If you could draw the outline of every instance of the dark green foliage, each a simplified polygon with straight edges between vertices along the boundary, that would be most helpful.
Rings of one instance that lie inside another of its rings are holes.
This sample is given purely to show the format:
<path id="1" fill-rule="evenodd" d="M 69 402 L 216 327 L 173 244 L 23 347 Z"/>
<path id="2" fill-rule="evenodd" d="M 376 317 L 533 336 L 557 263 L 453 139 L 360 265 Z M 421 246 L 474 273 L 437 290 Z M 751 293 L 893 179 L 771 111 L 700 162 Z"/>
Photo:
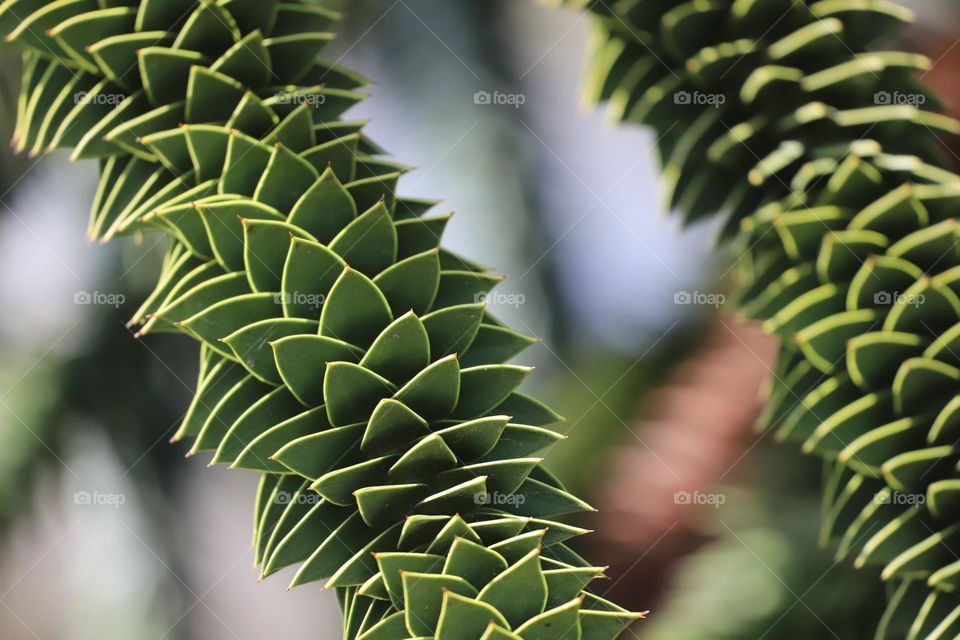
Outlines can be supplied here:
<path id="1" fill-rule="evenodd" d="M 563 544 L 586 531 L 553 520 L 560 515 L 590 509 L 541 467 L 538 454 L 561 437 L 545 427 L 559 419 L 551 410 L 515 390 L 530 370 L 505 363 L 533 341 L 508 329 L 487 312 L 481 300 L 500 279 L 439 247 L 447 216 L 429 213 L 434 203 L 398 197 L 395 184 L 407 168 L 384 158 L 382 150 L 362 133 L 363 124 L 338 118 L 362 97 L 363 77 L 317 59 L 339 15 L 317 3 L 268 0 L 56 0 L 11 0 L 0 5 L 0 31 L 25 52 L 16 146 L 34 153 L 67 146 L 76 158 L 98 158 L 102 172 L 89 227 L 90 238 L 106 240 L 120 234 L 160 232 L 171 240 L 155 292 L 134 317 L 142 335 L 160 332 L 186 333 L 202 344 L 196 396 L 175 439 L 193 439 L 193 452 L 212 451 L 214 462 L 263 474 L 256 506 L 254 545 L 263 576 L 299 564 L 293 586 L 321 580 L 336 590 L 345 613 L 345 638 L 379 639 L 614 638 L 637 616 L 583 590 L 603 570 L 592 567 Z"/>
<path id="2" fill-rule="evenodd" d="M 624 0 L 610 3 L 581 2 L 599 15 L 586 91 L 589 101 L 608 101 L 614 119 L 654 126 L 664 167 L 667 204 L 691 221 L 713 214 L 725 215 L 724 237 L 734 237 L 741 252 L 739 306 L 745 316 L 765 320 L 765 328 L 783 341 L 762 426 L 824 460 L 826 471 L 823 542 L 836 541 L 839 555 L 859 565 L 878 565 L 890 587 L 890 604 L 877 638 L 954 638 L 960 631 L 960 601 L 954 593 L 960 584 L 960 474 L 957 470 L 960 428 L 960 237 L 955 216 L 960 204 L 960 177 L 949 171 L 940 137 L 958 132 L 958 123 L 939 113 L 936 98 L 915 79 L 931 62 L 922 56 L 878 49 L 879 43 L 912 18 L 911 12 L 885 0 L 693 0 Z"/>

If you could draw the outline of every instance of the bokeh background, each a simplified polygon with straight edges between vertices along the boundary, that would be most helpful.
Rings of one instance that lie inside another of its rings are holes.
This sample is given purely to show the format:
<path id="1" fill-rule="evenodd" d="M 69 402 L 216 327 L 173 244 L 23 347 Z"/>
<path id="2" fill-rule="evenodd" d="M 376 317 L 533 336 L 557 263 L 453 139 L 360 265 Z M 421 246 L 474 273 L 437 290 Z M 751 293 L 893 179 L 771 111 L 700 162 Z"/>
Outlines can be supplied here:
<path id="1" fill-rule="evenodd" d="M 489 301 L 511 326 L 542 339 L 518 359 L 539 369 L 528 388 L 568 418 L 559 428 L 569 436 L 548 455 L 551 468 L 602 511 L 582 520 L 597 531 L 579 547 L 610 571 L 598 590 L 652 615 L 630 632 L 642 640 L 871 639 L 884 598 L 875 574 L 853 571 L 817 547 L 820 470 L 815 463 L 752 432 L 775 346 L 754 327 L 742 324 L 720 305 L 730 282 L 729 257 L 714 248 L 714 228 L 708 223 L 685 230 L 661 208 L 653 136 L 638 128 L 615 128 L 579 104 L 577 88 L 590 23 L 583 15 L 513 0 L 355 0 L 331 56 L 377 80 L 369 99 L 350 115 L 371 119 L 370 134 L 400 160 L 418 167 L 400 183 L 405 194 L 444 198 L 443 207 L 458 212 L 448 230 L 448 246 L 509 276 Z M 285 574 L 257 583 L 249 542 L 256 477 L 184 459 L 185 447 L 168 445 L 191 396 L 196 366 L 193 343 L 164 335 L 135 341 L 124 322 L 150 291 L 162 248 L 152 236 L 95 246 L 83 240 L 96 169 L 90 162 L 71 166 L 63 154 L 35 158 L 0 153 L 0 601 L 0 637 L 6 640 L 338 638 L 341 620 L 332 596 L 312 584 L 287 593 Z M 936 62 L 928 77 L 954 105 L 960 103 L 960 9 L 948 1 L 915 0 L 919 23 L 905 35 Z M 10 138 L 20 69 L 15 53 L 0 53 L 0 137 Z"/>

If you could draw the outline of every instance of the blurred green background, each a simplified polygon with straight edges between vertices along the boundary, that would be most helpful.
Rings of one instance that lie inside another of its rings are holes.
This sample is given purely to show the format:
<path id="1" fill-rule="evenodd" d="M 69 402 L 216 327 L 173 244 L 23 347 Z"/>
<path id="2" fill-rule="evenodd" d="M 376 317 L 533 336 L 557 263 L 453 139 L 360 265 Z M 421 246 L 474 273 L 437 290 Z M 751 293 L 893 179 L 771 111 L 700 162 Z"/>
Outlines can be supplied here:
<path id="1" fill-rule="evenodd" d="M 528 388 L 568 418 L 559 428 L 570 437 L 549 453 L 552 469 L 603 511 L 583 521 L 599 532 L 580 543 L 583 551 L 611 566 L 610 580 L 597 586 L 634 608 L 654 611 L 630 633 L 645 640 L 871 639 L 884 602 L 876 575 L 854 572 L 817 548 L 820 471 L 817 465 L 752 434 L 761 383 L 768 372 L 773 344 L 710 305 L 685 303 L 699 292 L 725 291 L 727 257 L 714 251 L 711 225 L 685 230 L 660 210 L 654 141 L 646 131 L 606 126 L 603 115 L 578 108 L 577 81 L 590 25 L 583 15 L 513 0 L 363 0 L 355 3 L 331 55 L 376 80 L 370 99 L 351 114 L 371 119 L 370 134 L 398 158 L 419 168 L 401 184 L 405 194 L 447 198 L 442 206 L 457 211 L 448 233 L 449 246 L 510 276 L 490 301 L 509 324 L 542 340 L 517 360 L 539 367 Z M 151 289 L 162 249 L 155 237 L 122 240 L 105 247 L 86 244 L 84 230 L 96 172 L 92 163 L 71 166 L 62 153 L 34 159 L 0 152 L 0 428 L 0 639 L 145 639 L 338 638 L 339 615 L 332 597 L 310 585 L 287 594 L 283 575 L 258 585 L 248 544 L 255 477 L 183 459 L 184 447 L 167 445 L 191 397 L 196 365 L 193 343 L 165 336 L 136 341 L 123 323 Z M 919 7 L 924 47 L 947 51 L 953 38 L 931 38 L 958 23 L 957 9 L 929 1 Z M 0 57 L 0 136 L 10 138 L 20 66 L 14 53 Z M 947 57 L 940 70 L 949 81 L 955 68 Z"/>

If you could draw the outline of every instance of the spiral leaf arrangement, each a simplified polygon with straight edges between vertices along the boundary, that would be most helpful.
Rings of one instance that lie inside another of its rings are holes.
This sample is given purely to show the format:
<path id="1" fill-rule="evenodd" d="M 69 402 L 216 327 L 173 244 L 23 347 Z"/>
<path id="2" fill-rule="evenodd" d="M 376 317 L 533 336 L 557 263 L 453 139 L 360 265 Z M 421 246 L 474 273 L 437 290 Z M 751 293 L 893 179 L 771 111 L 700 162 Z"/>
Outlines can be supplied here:
<path id="1" fill-rule="evenodd" d="M 398 197 L 395 185 L 407 168 L 389 160 L 363 132 L 363 123 L 338 118 L 362 97 L 363 77 L 318 58 L 339 15 L 321 4 L 292 0 L 7 0 L 0 5 L 0 33 L 23 51 L 24 71 L 15 146 L 35 154 L 66 146 L 75 158 L 97 158 L 101 174 L 89 226 L 89 237 L 105 241 L 118 235 L 160 232 L 170 239 L 156 289 L 133 319 L 141 335 L 177 331 L 201 342 L 197 393 L 174 440 L 193 439 L 192 452 L 213 451 L 213 462 L 262 474 L 255 510 L 254 548 L 262 576 L 299 564 L 292 586 L 320 581 L 336 592 L 345 615 L 345 639 L 612 640 L 638 616 L 584 590 L 604 569 L 592 567 L 563 543 L 587 531 L 554 520 L 557 516 L 591 509 L 542 467 L 538 454 L 562 437 L 545 427 L 559 419 L 548 407 L 515 390 L 531 370 L 505 363 L 534 341 L 507 328 L 486 310 L 482 299 L 500 278 L 439 246 L 449 215 L 431 215 L 434 202 Z"/>
<path id="2" fill-rule="evenodd" d="M 724 238 L 734 238 L 740 253 L 739 309 L 781 339 L 782 346 L 762 426 L 826 462 L 823 542 L 838 541 L 838 556 L 879 567 L 892 595 L 876 638 L 953 638 L 960 634 L 960 449 L 960 235 L 956 218 L 960 200 L 960 177 L 948 170 L 941 138 L 958 132 L 958 123 L 940 113 L 936 99 L 914 76 L 931 64 L 924 56 L 875 48 L 876 43 L 913 19 L 910 11 L 884 0 L 624 0 L 609 3 L 577 2 L 598 14 L 584 97 L 591 102 L 607 101 L 614 120 L 651 125 L 657 133 L 668 207 L 680 210 L 688 223 L 716 213 L 725 216 Z"/>

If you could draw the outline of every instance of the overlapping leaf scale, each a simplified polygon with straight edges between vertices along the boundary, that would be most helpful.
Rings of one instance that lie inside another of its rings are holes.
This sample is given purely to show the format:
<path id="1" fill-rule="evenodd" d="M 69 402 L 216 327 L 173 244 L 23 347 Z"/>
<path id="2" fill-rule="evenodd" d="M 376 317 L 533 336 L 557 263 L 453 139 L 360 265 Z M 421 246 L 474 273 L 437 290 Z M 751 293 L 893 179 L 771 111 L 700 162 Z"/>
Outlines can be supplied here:
<path id="1" fill-rule="evenodd" d="M 309 3 L 254 0 L 107 2 L 13 0 L 0 4 L 0 28 L 26 51 L 16 144 L 33 152 L 72 146 L 74 158 L 101 158 L 101 179 L 90 223 L 90 237 L 106 239 L 121 233 L 159 231 L 171 238 L 156 289 L 131 321 L 140 333 L 184 332 L 202 343 L 197 393 L 175 438 L 193 440 L 192 452 L 213 451 L 213 462 L 262 473 L 255 511 L 254 549 L 263 576 L 299 564 L 291 586 L 322 580 L 336 590 L 346 615 L 345 638 L 552 638 L 561 625 L 567 638 L 614 639 L 637 616 L 583 590 L 603 570 L 591 567 L 563 544 L 586 531 L 553 520 L 558 515 L 590 509 L 540 466 L 539 454 L 561 437 L 546 427 L 559 417 L 516 389 L 530 369 L 504 364 L 533 341 L 510 330 L 485 310 L 482 300 L 500 278 L 439 247 L 448 216 L 430 214 L 434 202 L 397 197 L 396 182 L 407 168 L 388 160 L 362 132 L 363 123 L 336 119 L 358 99 L 362 78 L 316 59 L 336 14 Z"/>
<path id="2" fill-rule="evenodd" d="M 323 122 L 333 120 L 363 96 L 354 90 L 366 83 L 362 77 L 316 57 L 332 36 L 329 30 L 339 16 L 318 3 L 247 0 L 196 1 L 186 0 L 119 3 L 69 0 L 30 2 L 8 0 L 0 6 L 0 26 L 12 43 L 27 47 L 15 138 L 17 148 L 37 153 L 56 148 L 72 148 L 72 158 L 98 158 L 102 163 L 101 180 L 91 216 L 89 235 L 104 239 L 137 229 L 142 217 L 161 204 L 194 199 L 210 192 L 206 149 L 227 143 L 204 127 L 217 124 L 257 139 L 269 136 L 293 143 L 302 131 L 305 104 L 314 107 L 309 115 L 318 131 L 316 144 L 359 146 L 352 138 L 363 123 L 342 123 L 339 128 L 323 129 Z"/>
<path id="3" fill-rule="evenodd" d="M 371 554 L 398 551 L 403 530 L 420 521 L 435 522 L 459 513 L 472 522 L 481 517 L 508 518 L 519 533 L 553 532 L 548 543 L 563 558 L 574 557 L 560 542 L 582 532 L 552 520 L 555 515 L 589 509 L 540 467 L 539 453 L 560 437 L 544 427 L 558 419 L 550 410 L 514 389 L 530 370 L 503 363 L 531 341 L 505 328 L 476 302 L 498 279 L 437 250 L 439 228 L 424 216 L 395 219 L 383 198 L 358 215 L 357 202 L 328 169 L 293 200 L 311 203 L 309 210 L 295 205 L 277 219 L 240 218 L 235 211 L 223 212 L 242 236 L 235 252 L 242 265 L 239 271 L 228 271 L 224 250 L 210 261 L 192 254 L 180 242 L 171 250 L 155 296 L 140 313 L 147 321 L 141 332 L 185 331 L 204 343 L 197 394 L 176 438 L 195 437 L 192 452 L 215 451 L 213 462 L 264 472 L 257 512 L 255 545 L 263 576 L 300 563 L 291 586 L 327 579 L 327 588 L 353 588 L 351 606 L 368 607 L 373 591 L 359 591 L 378 571 Z M 590 601 L 609 610 L 589 637 L 614 637 L 633 617 L 601 600 Z M 224 200 L 191 203 L 190 211 L 201 218 L 208 243 L 218 244 L 213 209 Z M 343 212 L 340 231 L 321 228 Z M 176 277 L 192 260 L 198 264 L 187 275 Z M 241 206 L 259 206 L 260 200 L 247 199 Z M 169 282 L 187 283 L 167 290 Z"/>
<path id="4" fill-rule="evenodd" d="M 930 63 L 923 56 L 875 49 L 875 41 L 911 19 L 910 12 L 887 1 L 825 0 L 798 3 L 787 0 L 626 0 L 613 3 L 586 3 L 600 15 L 585 92 L 588 101 L 608 101 L 612 118 L 654 126 L 665 173 L 667 204 L 691 221 L 717 213 L 728 216 L 724 235 L 736 236 L 741 282 L 738 304 L 746 316 L 764 320 L 766 330 L 782 338 L 782 348 L 761 425 L 825 461 L 824 543 L 835 541 L 839 554 L 859 566 L 877 565 L 891 585 L 891 600 L 877 638 L 952 638 L 960 634 L 960 602 L 956 595 L 960 570 L 960 481 L 958 445 L 960 394 L 960 261 L 956 215 L 960 201 L 960 177 L 946 169 L 939 137 L 957 132 L 957 123 L 939 114 L 936 98 L 913 77 Z"/>
<path id="5" fill-rule="evenodd" d="M 375 572 L 364 584 L 346 589 L 352 604 L 346 609 L 347 633 L 362 640 L 391 640 L 399 638 L 479 639 L 508 638 L 539 639 L 616 637 L 632 617 L 583 589 L 602 574 L 602 569 L 591 567 L 560 542 L 583 531 L 538 520 L 497 513 L 476 514 L 471 518 L 418 515 L 408 519 L 400 529 L 399 551 L 374 554 L 369 561 Z"/>
<path id="6" fill-rule="evenodd" d="M 953 637 L 958 631 L 954 614 L 958 607 L 952 575 L 960 565 L 951 550 L 957 548 L 958 513 L 951 505 L 958 491 L 956 412 L 960 360 L 954 342 L 960 330 L 960 300 L 955 282 L 960 274 L 957 227 L 952 217 L 960 198 L 960 180 L 931 181 L 915 159 L 865 154 L 847 156 L 827 180 L 805 191 L 796 190 L 808 204 L 792 209 L 786 202 L 774 203 L 750 218 L 748 235 L 758 246 L 745 254 L 750 275 L 741 300 L 746 314 L 766 319 L 764 328 L 785 338 L 764 422 L 781 439 L 797 442 L 805 452 L 823 457 L 828 462 L 823 541 L 836 540 L 839 555 L 853 560 L 857 566 L 880 565 L 883 577 L 911 598 L 894 598 L 880 637 Z M 853 196 L 873 201 L 863 209 L 847 208 Z"/>
<path id="7" fill-rule="evenodd" d="M 913 77 L 916 71 L 926 69 L 931 62 L 924 56 L 876 49 L 874 44 L 912 18 L 912 13 L 886 0 L 822 0 L 806 2 L 787 0 L 626 0 L 610 3 L 574 0 L 568 4 L 588 7 L 598 14 L 583 95 L 589 104 L 607 100 L 610 119 L 653 126 L 658 132 L 656 147 L 663 163 L 665 204 L 680 211 L 688 222 L 721 211 L 727 218 L 726 235 L 736 234 L 741 221 L 762 206 L 789 193 L 798 170 L 810 159 L 840 157 L 853 142 L 878 141 L 887 153 L 915 155 L 927 161 L 943 158 L 935 134 L 957 132 L 957 123 L 939 114 L 937 98 Z"/>

